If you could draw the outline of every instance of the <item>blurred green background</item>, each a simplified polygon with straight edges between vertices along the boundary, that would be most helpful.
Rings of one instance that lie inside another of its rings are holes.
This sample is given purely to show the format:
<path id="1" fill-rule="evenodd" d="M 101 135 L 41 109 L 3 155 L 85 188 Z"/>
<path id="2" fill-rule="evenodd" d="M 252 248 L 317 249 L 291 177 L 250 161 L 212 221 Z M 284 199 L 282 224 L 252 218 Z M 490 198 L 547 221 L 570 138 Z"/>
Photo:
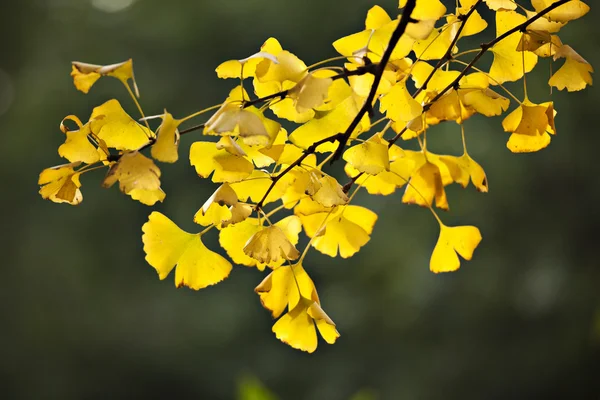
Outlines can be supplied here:
<path id="1" fill-rule="evenodd" d="M 600 298 L 598 149 L 600 145 L 598 122 L 600 94 L 594 87 L 578 93 L 550 92 L 545 84 L 550 73 L 546 59 L 528 79 L 532 101 L 555 100 L 558 133 L 547 150 L 531 155 L 513 155 L 504 147 L 509 135 L 502 131 L 500 119 L 471 118 L 466 125 L 470 154 L 484 166 L 490 183 L 490 194 L 449 187 L 450 212 L 443 216 L 447 222 L 480 226 L 484 238 L 473 259 L 454 274 L 435 275 L 428 271 L 428 261 L 439 231 L 427 210 L 401 204 L 401 192 L 389 197 L 360 197 L 359 202 L 381 215 L 369 244 L 350 260 L 332 259 L 312 250 L 305 265 L 317 284 L 324 308 L 335 321 L 342 336 L 333 347 L 322 342 L 312 356 L 282 345 L 271 332 L 272 319 L 252 290 L 265 276 L 253 268 L 237 267 L 224 283 L 198 292 L 174 288 L 172 276 L 161 282 L 143 258 L 141 228 L 151 210 L 117 191 L 100 189 L 101 172 L 83 177 L 84 202 L 78 207 L 49 203 L 38 196 L 37 175 L 43 168 L 62 163 L 55 150 L 65 138 L 57 126 L 65 115 L 76 114 L 86 121 L 93 107 L 116 95 L 133 115 L 137 114 L 116 79 L 101 80 L 87 96 L 76 91 L 69 76 L 71 60 L 107 64 L 133 57 L 146 113 L 159 114 L 165 107 L 179 117 L 221 101 L 234 83 L 217 80 L 213 69 L 224 60 L 249 56 L 271 35 L 309 64 L 336 55 L 331 45 L 336 38 L 361 30 L 372 1 L 178 0 L 20 0 L 0 3 L 0 171 L 4 196 L 0 197 L 2 273 L 0 281 L 0 397 L 10 399 L 181 398 L 234 399 L 240 376 L 253 375 L 282 399 L 347 399 L 361 391 L 364 399 L 465 399 L 600 398 Z M 167 201 L 155 207 L 186 229 L 195 230 L 191 217 L 216 187 L 199 179 L 187 161 L 188 147 L 200 134 L 184 136 L 178 165 L 161 165 Z M 566 27 L 560 37 L 595 65 L 600 66 L 599 15 L 595 9 L 587 17 Z M 460 149 L 460 134 L 455 124 L 443 124 L 430 133 L 431 150 Z M 393 14 L 398 1 L 382 0 L 377 2 Z"/>

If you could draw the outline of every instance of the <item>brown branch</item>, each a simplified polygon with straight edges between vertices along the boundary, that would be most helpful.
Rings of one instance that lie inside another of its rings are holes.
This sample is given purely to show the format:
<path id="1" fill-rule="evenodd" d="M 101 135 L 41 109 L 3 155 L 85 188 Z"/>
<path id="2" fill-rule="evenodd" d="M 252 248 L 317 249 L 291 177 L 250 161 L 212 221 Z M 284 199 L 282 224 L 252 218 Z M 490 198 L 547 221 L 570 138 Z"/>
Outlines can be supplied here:
<path id="1" fill-rule="evenodd" d="M 385 69 L 394 49 L 398 42 L 405 32 L 409 22 L 419 22 L 410 17 L 416 6 L 416 0 L 408 0 L 404 8 L 403 13 L 398 25 L 392 34 L 391 38 L 378 66 L 376 73 L 374 75 L 374 80 L 366 100 L 356 116 L 345 131 L 338 139 L 339 144 L 331 159 L 330 164 L 341 158 L 343 152 L 347 142 L 354 131 L 365 114 L 372 113 L 374 100 Z"/>
<path id="2" fill-rule="evenodd" d="M 547 7 L 531 18 L 507 31 L 489 42 L 481 44 L 481 49 L 471 61 L 460 73 L 456 78 L 456 79 L 449 84 L 441 91 L 429 102 L 422 108 L 424 112 L 428 111 L 434 103 L 438 100 L 447 92 L 452 88 L 458 86 L 459 82 L 471 69 L 487 51 L 499 42 L 511 35 L 519 31 L 525 32 L 528 26 L 549 12 L 572 0 L 560 0 Z"/>
<path id="3" fill-rule="evenodd" d="M 428 111 L 435 102 L 439 100 L 442 96 L 452 88 L 457 86 L 459 82 L 474 66 L 479 60 L 489 49 L 502 40 L 519 31 L 525 31 L 528 26 L 551 11 L 572 0 L 559 0 L 538 13 L 530 19 L 516 26 L 489 42 L 481 45 L 481 50 L 465 68 L 461 72 L 454 81 L 449 84 L 430 101 L 423 108 L 423 112 Z M 422 86 L 415 93 L 412 97 L 414 98 L 426 89 L 427 85 L 437 70 L 452 56 L 451 53 L 458 40 L 459 36 L 465 25 L 468 19 L 483 0 L 479 0 L 465 15 L 461 25 L 456 35 L 446 53 L 438 62 Z M 352 186 L 363 173 L 359 173 L 358 175 L 350 179 L 343 187 L 345 193 L 348 193 Z M 408 127 L 404 127 L 394 138 L 389 141 L 388 145 L 388 149 L 407 131 Z"/>
<path id="4" fill-rule="evenodd" d="M 482 0 L 478 0 L 472 7 L 467 14 L 459 16 L 461 23 L 459 28 L 456 33 L 456 34 L 446 52 L 443 57 L 439 59 L 437 63 L 421 87 L 416 92 L 413 96 L 415 99 L 422 91 L 426 89 L 429 83 L 433 77 L 436 71 L 440 69 L 447 61 L 453 58 L 452 52 L 457 43 L 464 28 L 468 20 L 475 11 L 478 6 L 484 1 Z"/>
<path id="5" fill-rule="evenodd" d="M 333 135 L 313 143 L 304 151 L 302 155 L 286 168 L 275 176 L 271 178 L 272 182 L 260 201 L 256 205 L 254 210 L 260 210 L 264 205 L 264 203 L 270 193 L 274 188 L 279 180 L 294 168 L 299 165 L 310 155 L 315 153 L 318 146 L 328 142 L 333 142 L 340 139 L 338 138 L 343 134 L 339 133 L 340 134 Z"/>

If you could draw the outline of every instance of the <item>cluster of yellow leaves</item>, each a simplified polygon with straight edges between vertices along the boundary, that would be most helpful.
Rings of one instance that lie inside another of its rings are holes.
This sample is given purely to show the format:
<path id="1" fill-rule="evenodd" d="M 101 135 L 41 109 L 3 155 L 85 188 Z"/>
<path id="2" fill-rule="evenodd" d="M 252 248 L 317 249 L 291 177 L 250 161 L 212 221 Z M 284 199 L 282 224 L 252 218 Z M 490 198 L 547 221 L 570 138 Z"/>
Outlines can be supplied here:
<path id="1" fill-rule="evenodd" d="M 520 101 L 504 84 L 519 81 L 544 58 L 565 61 L 549 79 L 549 86 L 576 92 L 592 84 L 592 66 L 571 47 L 562 43 L 557 34 L 568 22 L 587 14 L 589 7 L 580 0 L 532 0 L 533 11 L 516 5 L 513 0 L 461 0 L 449 11 L 440 0 L 399 0 L 399 7 L 415 6 L 397 46 L 386 50 L 403 17 L 392 18 L 378 5 L 367 12 L 364 30 L 336 40 L 332 45 L 341 56 L 309 66 L 271 37 L 253 55 L 224 62 L 216 68 L 218 78 L 235 80 L 236 85 L 221 103 L 178 120 L 165 110 L 155 117 L 144 117 L 131 61 L 105 66 L 73 62 L 72 74 L 76 88 L 86 94 L 101 76 L 117 78 L 126 88 L 141 115 L 142 125 L 127 114 L 116 99 L 95 107 L 87 123 L 69 114 L 59 125 L 66 138 L 57 151 L 68 163 L 43 170 L 39 179 L 41 197 L 59 203 L 79 204 L 82 200 L 80 175 L 101 168 L 108 169 L 101 185 L 108 188 L 118 182 L 120 191 L 149 206 L 165 199 L 160 183 L 161 171 L 154 161 L 173 163 L 179 159 L 179 140 L 181 124 L 208 111 L 214 111 L 201 126 L 203 137 L 190 146 L 189 160 L 200 178 L 208 178 L 219 187 L 201 206 L 192 220 L 204 230 L 194 234 L 186 232 L 162 214 L 154 211 L 142 228 L 145 258 L 163 280 L 175 267 L 175 285 L 197 290 L 218 283 L 229 276 L 233 263 L 203 244 L 203 237 L 212 230 L 218 231 L 219 245 L 234 264 L 270 271 L 255 290 L 263 306 L 277 319 L 272 329 L 278 339 L 308 353 L 317 349 L 318 331 L 326 343 L 334 343 L 339 336 L 334 322 L 323 310 L 314 283 L 302 265 L 310 247 L 327 256 L 350 258 L 369 242 L 378 216 L 372 210 L 353 204 L 352 187 L 364 188 L 371 194 L 390 195 L 402 188 L 402 202 L 429 208 L 439 223 L 440 233 L 429 263 L 432 272 L 456 271 L 460 266 L 460 257 L 470 261 L 482 237 L 476 226 L 446 226 L 433 208 L 450 210 L 446 187 L 455 184 L 465 188 L 471 183 L 480 193 L 489 191 L 486 173 L 467 151 L 464 122 L 475 115 L 500 116 L 508 112 L 512 98 L 518 103 L 501 124 L 510 135 L 506 146 L 513 152 L 533 152 L 547 147 L 556 131 L 553 102 L 534 103 L 526 96 Z M 427 129 L 448 120 L 460 125 L 463 147 L 462 155 L 435 154 L 427 149 Z M 495 13 L 495 38 L 479 50 L 461 52 L 459 39 L 485 32 L 489 25 L 476 8 L 484 4 Z M 323 170 L 344 132 L 350 139 L 342 157 L 350 183 L 344 184 Z M 488 50 L 494 59 L 486 72 L 473 65 Z M 398 143 L 399 139 L 418 143 L 418 151 L 408 149 Z M 297 249 L 304 233 L 307 242 L 304 252 Z M 162 121 L 153 132 L 148 121 L 155 119 Z M 326 66 L 341 57 L 344 67 Z M 479 52 L 470 63 L 464 57 Z M 376 109 L 383 117 L 375 121 Z M 149 148 L 151 158 L 142 153 Z M 389 61 L 381 66 L 385 54 Z M 385 122 L 383 129 L 373 128 Z"/>

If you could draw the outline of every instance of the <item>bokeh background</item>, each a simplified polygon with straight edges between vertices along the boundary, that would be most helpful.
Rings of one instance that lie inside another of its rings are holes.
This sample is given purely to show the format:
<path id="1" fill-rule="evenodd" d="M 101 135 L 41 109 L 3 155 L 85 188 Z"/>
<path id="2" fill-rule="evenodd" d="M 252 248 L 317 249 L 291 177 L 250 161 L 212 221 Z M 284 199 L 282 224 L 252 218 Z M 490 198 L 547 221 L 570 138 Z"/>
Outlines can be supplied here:
<path id="1" fill-rule="evenodd" d="M 316 283 L 325 308 L 343 335 L 333 347 L 322 342 L 312 356 L 282 345 L 271 332 L 272 321 L 252 290 L 264 276 L 254 269 L 236 267 L 228 280 L 200 292 L 174 288 L 172 276 L 161 282 L 143 258 L 141 228 L 151 210 L 113 189 L 100 189 L 101 172 L 83 177 L 84 202 L 78 207 L 49 203 L 38 196 L 37 177 L 42 168 L 62 163 L 55 150 L 64 138 L 57 125 L 65 115 L 76 114 L 86 121 L 93 107 L 116 95 L 134 116 L 135 111 L 116 79 L 100 80 L 87 96 L 76 91 L 69 76 L 71 60 L 108 64 L 133 57 L 146 113 L 159 114 L 165 107 L 179 117 L 221 101 L 233 83 L 217 80 L 213 70 L 221 61 L 252 55 L 267 37 L 274 36 L 309 64 L 336 55 L 331 45 L 335 39 L 361 29 L 372 1 L 172 0 L 21 0 L 0 2 L 0 174 L 2 183 L 0 245 L 0 397 L 10 399 L 170 398 L 235 399 L 241 377 L 252 375 L 281 399 L 469 399 L 600 398 L 600 352 L 599 171 L 598 162 L 600 93 L 594 87 L 579 93 L 550 92 L 546 82 L 550 73 L 547 60 L 528 79 L 532 101 L 555 100 L 558 133 L 547 150 L 529 155 L 512 155 L 505 146 L 508 135 L 501 130 L 501 119 L 472 118 L 466 125 L 470 154 L 486 168 L 491 193 L 449 188 L 451 211 L 443 216 L 449 222 L 480 226 L 484 238 L 473 259 L 454 274 L 436 275 L 429 272 L 428 261 L 439 231 L 427 210 L 401 204 L 401 192 L 389 197 L 359 197 L 359 202 L 381 215 L 369 244 L 350 260 L 332 259 L 313 251 L 305 264 Z M 186 229 L 195 230 L 191 217 L 216 187 L 197 178 L 186 160 L 189 146 L 200 134 L 183 137 L 179 164 L 161 165 L 167 201 L 155 207 Z M 599 15 L 596 10 L 566 28 L 560 36 L 594 65 L 600 66 Z M 433 150 L 458 153 L 460 142 L 457 125 L 444 123 L 429 134 Z M 382 0 L 377 2 L 394 15 L 398 1 Z M 519 96 L 523 89 L 511 86 Z"/>

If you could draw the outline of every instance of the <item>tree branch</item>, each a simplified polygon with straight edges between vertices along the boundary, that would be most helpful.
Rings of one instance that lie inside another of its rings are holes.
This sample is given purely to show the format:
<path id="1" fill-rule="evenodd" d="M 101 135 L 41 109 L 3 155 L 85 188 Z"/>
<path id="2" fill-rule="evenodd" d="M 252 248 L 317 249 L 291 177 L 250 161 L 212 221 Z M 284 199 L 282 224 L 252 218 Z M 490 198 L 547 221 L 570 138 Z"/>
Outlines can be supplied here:
<path id="1" fill-rule="evenodd" d="M 339 144 L 331 159 L 330 164 L 341 158 L 343 152 L 347 142 L 354 131 L 365 114 L 372 112 L 374 100 L 385 69 L 389 61 L 393 51 L 401 37 L 405 32 L 409 22 L 418 22 L 413 20 L 411 15 L 415 8 L 416 4 L 416 0 L 408 0 L 404 8 L 403 13 L 398 25 L 392 34 L 391 38 L 374 75 L 374 80 L 367 98 L 358 113 L 345 132 L 337 139 Z"/>

